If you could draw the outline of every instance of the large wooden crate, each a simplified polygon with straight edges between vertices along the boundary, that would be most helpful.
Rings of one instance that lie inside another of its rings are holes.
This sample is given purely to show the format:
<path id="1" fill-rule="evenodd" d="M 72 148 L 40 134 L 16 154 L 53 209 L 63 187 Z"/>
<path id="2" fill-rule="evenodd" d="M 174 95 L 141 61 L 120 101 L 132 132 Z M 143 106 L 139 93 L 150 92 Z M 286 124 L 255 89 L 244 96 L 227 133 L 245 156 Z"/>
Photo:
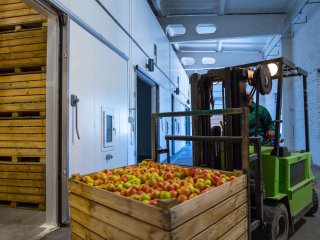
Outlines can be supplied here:
<path id="1" fill-rule="evenodd" d="M 45 164 L 11 164 L 0 163 L 0 206 L 4 206 L 26 208 L 41 210 L 45 209 Z"/>
<path id="2" fill-rule="evenodd" d="M 69 196 L 72 239 L 179 239 L 183 240 L 190 239 L 211 239 L 209 240 L 220 239 L 228 240 L 237 239 L 247 239 L 248 220 L 247 216 L 248 212 L 247 199 L 247 184 L 246 175 L 243 175 L 231 181 L 197 197 L 172 207 L 162 207 L 147 205 L 135 200 L 118 195 L 108 191 L 99 189 L 74 180 L 69 180 L 69 186 L 70 194 Z"/>
<path id="3" fill-rule="evenodd" d="M 46 150 L 46 71 L 47 45 L 47 21 L 45 17 L 19 0 L 0 0 L 0 7 L 0 206 L 23 207 L 30 207 L 43 210 L 45 203 L 45 172 Z"/>

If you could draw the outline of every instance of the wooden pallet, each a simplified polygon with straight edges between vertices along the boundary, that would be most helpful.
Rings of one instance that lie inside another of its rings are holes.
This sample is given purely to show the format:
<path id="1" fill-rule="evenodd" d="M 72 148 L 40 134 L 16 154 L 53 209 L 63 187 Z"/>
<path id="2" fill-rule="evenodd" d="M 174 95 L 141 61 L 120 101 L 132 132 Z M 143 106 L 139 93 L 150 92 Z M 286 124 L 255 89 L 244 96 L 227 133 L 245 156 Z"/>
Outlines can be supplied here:
<path id="1" fill-rule="evenodd" d="M 46 153 L 46 119 L 12 119 L 8 120 L 0 119 L 0 162 L 25 163 L 29 163 L 33 164 L 38 163 L 45 163 Z"/>
<path id="2" fill-rule="evenodd" d="M 0 163 L 0 206 L 25 208 L 41 210 L 45 210 L 45 164 L 33 164 L 11 163 Z"/>
<path id="3" fill-rule="evenodd" d="M 35 10 L 30 7 L 22 2 L 21 0 L 1 0 L 0 3 L 0 32 L 3 31 L 8 31 L 16 29 L 16 26 L 21 26 L 21 27 L 32 24 L 44 22 L 46 21 L 46 18 Z"/>
<path id="4" fill-rule="evenodd" d="M 208 239 L 212 240 L 217 239 L 247 239 L 248 220 L 247 215 L 247 190 L 246 175 L 242 175 L 236 179 L 197 197 L 172 207 L 168 206 L 163 208 L 158 206 L 152 206 L 100 189 L 73 180 L 69 180 L 69 186 L 70 194 L 69 196 L 72 239 L 202 239 L 200 240 Z"/>

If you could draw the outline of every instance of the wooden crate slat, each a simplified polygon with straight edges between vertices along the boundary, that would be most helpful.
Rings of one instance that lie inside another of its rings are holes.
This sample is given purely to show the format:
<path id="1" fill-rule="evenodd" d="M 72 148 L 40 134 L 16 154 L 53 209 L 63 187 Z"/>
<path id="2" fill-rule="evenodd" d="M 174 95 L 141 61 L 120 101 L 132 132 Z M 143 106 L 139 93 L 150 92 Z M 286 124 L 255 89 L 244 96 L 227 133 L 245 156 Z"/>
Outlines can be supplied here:
<path id="1" fill-rule="evenodd" d="M 46 128 L 44 127 L 0 127 L 0 134 L 3 133 L 11 134 L 20 133 L 46 133 Z"/>
<path id="2" fill-rule="evenodd" d="M 30 156 L 45 156 L 46 154 L 46 150 L 44 149 L 29 149 L 9 148 L 0 148 L 0 156 L 21 156 L 25 157 Z"/>
<path id="3" fill-rule="evenodd" d="M 3 172 L 22 172 L 39 173 L 45 173 L 45 165 L 43 164 L 32 164 L 34 165 L 29 164 L 25 165 L 21 164 L 12 164 L 8 163 L 10 164 L 0 164 L 0 171 Z"/>
<path id="4" fill-rule="evenodd" d="M 46 120 L 44 119 L 31 119 L 27 120 L 1 120 L 0 123 L 0 127 L 45 127 L 46 125 Z"/>
<path id="5" fill-rule="evenodd" d="M 0 41 L 0 48 L 16 46 L 25 45 L 33 44 L 46 43 L 47 41 L 47 36 L 36 36 L 34 37 L 20 38 L 3 41 Z M 9 51 L 8 53 L 10 53 Z"/>
<path id="6" fill-rule="evenodd" d="M 1 33 L 0 36 L 0 41 L 15 40 L 15 39 L 35 37 L 43 36 L 47 36 L 47 28 L 45 27 L 40 27 L 42 28 L 34 29 L 28 29 L 24 30 L 16 31 Z"/>
<path id="7" fill-rule="evenodd" d="M 1 105 L 2 104 L 19 103 L 23 103 L 40 102 L 46 102 L 46 95 L 32 95 L 30 96 L 16 96 L 0 97 L 0 107 Z"/>
<path id="8" fill-rule="evenodd" d="M 1 5 L 0 8 L 0 12 L 7 11 L 22 9 L 25 9 L 30 7 L 28 6 L 20 1 L 20 2 L 4 5 Z"/>
<path id="9" fill-rule="evenodd" d="M 0 90 L 10 89 L 31 88 L 45 88 L 46 86 L 46 80 L 41 80 L 39 81 L 32 81 L 18 82 L 4 83 L 0 83 Z"/>
<path id="10" fill-rule="evenodd" d="M 44 134 L 9 134 L 0 134 L 0 141 L 8 140 L 21 141 L 46 141 L 46 135 Z"/>
<path id="11" fill-rule="evenodd" d="M 75 221 L 71 221 L 70 223 L 71 225 L 72 233 L 78 237 L 80 237 L 77 239 L 90 239 L 101 240 L 105 240 L 104 238 L 98 235 L 81 225 Z"/>
<path id="12" fill-rule="evenodd" d="M 248 237 L 248 233 L 247 232 L 245 233 L 240 237 L 236 240 L 248 240 L 249 238 Z"/>
<path id="13" fill-rule="evenodd" d="M 18 194 L 0 193 L 0 200 L 5 201 L 25 202 L 28 203 L 40 203 L 44 204 L 45 202 L 45 196 L 43 195 L 34 195 Z"/>
<path id="14" fill-rule="evenodd" d="M 173 235 L 178 239 L 188 239 L 198 234 L 202 231 L 209 227 L 213 224 L 217 222 L 225 216 L 233 211 L 246 202 L 247 192 L 246 188 L 240 192 L 229 198 L 217 205 L 213 207 L 206 210 L 206 211 L 183 224 L 172 231 Z"/>
<path id="15" fill-rule="evenodd" d="M 46 185 L 45 181 L 37 180 L 31 180 L 13 179 L 1 179 L 0 177 L 0 186 L 13 186 L 28 187 L 32 187 L 45 188 L 46 186 Z"/>
<path id="16" fill-rule="evenodd" d="M 71 240 L 94 240 L 97 238 L 92 238 L 94 237 L 90 238 L 84 239 L 80 237 L 74 233 L 71 233 Z M 98 240 L 98 237 L 97 239 Z"/>
<path id="17" fill-rule="evenodd" d="M 21 24 L 31 23 L 40 22 L 46 21 L 46 18 L 43 16 L 39 14 L 36 15 L 22 16 L 21 16 L 10 18 L 0 19 L 0 26 L 16 25 Z"/>
<path id="18" fill-rule="evenodd" d="M 4 186 L 2 186 L 0 185 L 0 193 L 4 193 L 19 194 L 37 195 L 45 195 L 45 188 L 23 187 Z"/>
<path id="19" fill-rule="evenodd" d="M 208 192 L 201 195 L 201 198 L 195 198 L 191 201 L 187 201 L 183 203 L 179 204 L 169 210 L 175 213 L 175 217 L 172 221 L 172 227 L 176 227 L 197 215 L 205 211 L 210 207 L 215 205 L 221 202 L 238 192 L 246 188 L 246 175 L 242 175 L 232 181 L 222 185 L 212 191 L 208 191 Z M 212 206 L 207 206 L 209 202 Z"/>
<path id="20" fill-rule="evenodd" d="M 20 59 L 12 60 L 8 60 L 0 61 L 0 64 L 1 68 L 8 68 L 23 67 L 38 66 L 42 66 L 46 65 L 46 57 L 33 57 L 35 58 Z"/>
<path id="21" fill-rule="evenodd" d="M 32 141 L 34 142 L 17 141 L 0 141 L 0 148 L 17 148 L 21 149 L 26 148 L 32 148 L 39 149 L 37 148 L 44 149 L 46 148 L 46 143 L 44 142 L 38 142 Z"/>
<path id="22" fill-rule="evenodd" d="M 40 51 L 21 52 L 15 53 L 1 54 L 0 57 L 0 61 L 9 60 L 25 59 L 36 58 L 45 57 L 46 55 L 46 51 L 42 50 L 38 50 Z"/>
<path id="23" fill-rule="evenodd" d="M 1 47 L 1 44 L 0 47 L 0 54 L 6 54 L 20 52 L 27 52 L 31 51 L 44 50 L 44 52 L 47 48 L 47 46 L 46 42 L 42 43 L 38 43 L 39 41 L 30 40 L 30 42 L 36 42 L 34 43 L 27 43 L 27 45 L 21 45 L 11 46 Z"/>
<path id="24" fill-rule="evenodd" d="M 8 11 L 1 11 L 0 14 L 0 19 L 16 17 L 23 16 L 33 15 L 37 15 L 39 14 L 35 9 L 29 8 L 27 9 L 12 10 Z"/>
<path id="25" fill-rule="evenodd" d="M 0 5 L 4 5 L 16 3 L 21 3 L 21 0 L 1 0 L 0 3 Z M 2 7 L 3 6 L 0 7 L 1 9 Z"/>
<path id="26" fill-rule="evenodd" d="M 237 223 L 246 218 L 247 214 L 247 206 L 248 205 L 244 204 L 238 208 L 215 224 L 214 224 L 210 227 L 193 238 L 191 239 L 196 240 L 207 240 L 205 239 L 211 240 L 215 240 L 222 236 L 231 228 Z"/>
<path id="27" fill-rule="evenodd" d="M 130 216 L 135 217 L 141 220 L 170 231 L 171 223 L 167 221 L 170 219 L 170 215 L 169 211 L 165 211 L 162 209 L 147 205 L 137 201 L 132 201 L 132 200 L 122 196 L 119 196 L 111 192 L 101 190 L 87 185 L 82 183 L 70 180 L 68 183 L 70 191 L 76 194 L 92 200 L 103 205 L 126 214 Z"/>
<path id="28" fill-rule="evenodd" d="M 37 81 L 46 80 L 46 73 L 33 73 L 31 74 L 20 74 L 4 76 L 0 76 L 0 84 L 5 83 L 21 82 L 30 81 Z"/>
<path id="29" fill-rule="evenodd" d="M 25 103 L 7 104 L 0 104 L 0 112 L 15 112 L 32 111 L 45 111 L 46 107 L 46 103 L 42 102 L 38 102 L 40 103 Z"/>
<path id="30" fill-rule="evenodd" d="M 232 228 L 226 233 L 221 237 L 218 239 L 221 240 L 239 239 L 247 232 L 248 228 L 248 221 L 246 218 L 244 219 Z"/>
<path id="31" fill-rule="evenodd" d="M 87 199 L 82 197 L 75 194 L 70 194 L 69 197 L 70 205 L 75 208 L 102 221 L 126 232 L 138 238 L 143 239 L 169 239 L 170 233 L 157 227 L 134 218 L 97 203 L 91 202 Z M 127 228 L 127 226 L 133 226 L 134 224 L 135 228 Z"/>
<path id="32" fill-rule="evenodd" d="M 5 179 L 13 179 L 30 180 L 45 180 L 45 173 L 37 173 L 19 172 L 0 172 L 0 178 Z"/>
<path id="33" fill-rule="evenodd" d="M 20 96 L 37 95 L 42 95 L 46 94 L 46 88 L 26 88 L 24 89 L 12 89 L 0 90 L 0 96 L 4 97 L 7 96 Z"/>
<path id="34" fill-rule="evenodd" d="M 70 207 L 71 219 L 86 227 L 90 230 L 101 236 L 102 236 L 107 239 L 121 240 L 125 239 L 128 240 L 139 239 L 128 234 L 123 231 L 105 223 L 80 211 L 80 210 Z"/>

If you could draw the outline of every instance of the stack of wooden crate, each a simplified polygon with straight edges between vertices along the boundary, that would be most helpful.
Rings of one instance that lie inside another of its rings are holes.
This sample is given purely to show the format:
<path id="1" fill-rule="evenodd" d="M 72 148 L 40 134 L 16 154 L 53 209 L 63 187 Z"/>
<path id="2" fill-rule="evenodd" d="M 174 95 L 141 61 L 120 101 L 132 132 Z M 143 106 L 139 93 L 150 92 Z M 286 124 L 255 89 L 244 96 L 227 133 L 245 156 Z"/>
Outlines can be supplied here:
<path id="1" fill-rule="evenodd" d="M 41 210 L 45 210 L 45 167 L 46 145 L 46 59 L 47 35 L 46 18 L 19 0 L 0 0 L 0 7 L 0 206 L 23 207 L 31 207 Z"/>

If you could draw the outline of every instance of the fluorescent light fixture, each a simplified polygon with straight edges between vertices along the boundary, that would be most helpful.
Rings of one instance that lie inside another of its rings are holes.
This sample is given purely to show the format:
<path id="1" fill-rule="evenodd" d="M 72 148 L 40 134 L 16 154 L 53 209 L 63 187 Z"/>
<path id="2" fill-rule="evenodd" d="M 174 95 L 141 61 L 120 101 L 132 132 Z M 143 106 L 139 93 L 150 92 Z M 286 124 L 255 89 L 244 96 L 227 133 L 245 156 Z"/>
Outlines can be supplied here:
<path id="1" fill-rule="evenodd" d="M 177 36 L 181 36 L 185 34 L 186 33 L 186 29 L 184 25 L 182 24 L 171 24 L 167 26 L 166 29 L 167 34 L 171 37 Z"/>
<path id="2" fill-rule="evenodd" d="M 215 58 L 211 57 L 203 57 L 202 60 L 202 64 L 206 65 L 213 64 L 216 62 Z"/>
<path id="3" fill-rule="evenodd" d="M 181 62 L 184 66 L 189 66 L 194 65 L 195 61 L 195 59 L 191 57 L 182 57 Z"/>
<path id="4" fill-rule="evenodd" d="M 216 25 L 209 23 L 205 23 L 207 24 L 198 24 L 196 27 L 196 32 L 199 34 L 211 34 L 215 32 L 216 32 L 217 28 Z"/>

